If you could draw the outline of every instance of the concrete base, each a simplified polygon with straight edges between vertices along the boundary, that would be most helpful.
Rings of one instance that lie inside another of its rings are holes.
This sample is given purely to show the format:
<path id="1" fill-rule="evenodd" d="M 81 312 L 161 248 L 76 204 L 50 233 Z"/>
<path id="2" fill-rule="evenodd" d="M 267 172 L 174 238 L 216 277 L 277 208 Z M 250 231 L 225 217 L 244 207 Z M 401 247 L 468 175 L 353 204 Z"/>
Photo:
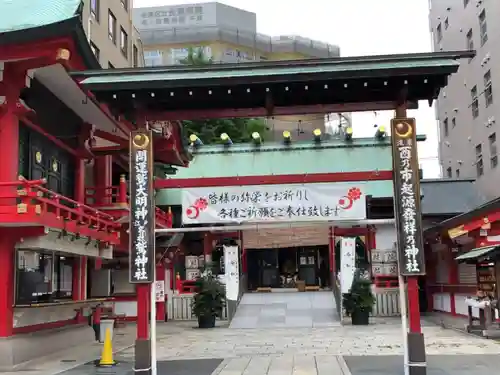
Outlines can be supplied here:
<path id="1" fill-rule="evenodd" d="M 20 334 L 7 338 L 0 339 L 0 371 L 8 371 L 18 364 L 32 360 L 55 353 L 59 351 L 66 350 L 71 347 L 93 342 L 95 339 L 93 329 L 86 324 L 55 329 L 26 334 Z"/>
<path id="2" fill-rule="evenodd" d="M 408 340 L 408 347 L 409 369 L 409 375 L 427 375 L 427 369 L 425 348 L 424 335 L 421 333 L 413 333 L 411 332 L 407 334 Z"/>
<path id="3" fill-rule="evenodd" d="M 231 300 L 227 300 L 227 310 L 229 323 L 232 320 L 236 312 L 238 305 L 238 301 Z"/>
<path id="4" fill-rule="evenodd" d="M 134 373 L 140 375 L 151 375 L 151 341 L 142 339 L 135 341 L 135 349 L 134 356 L 135 354 L 134 369 Z"/>

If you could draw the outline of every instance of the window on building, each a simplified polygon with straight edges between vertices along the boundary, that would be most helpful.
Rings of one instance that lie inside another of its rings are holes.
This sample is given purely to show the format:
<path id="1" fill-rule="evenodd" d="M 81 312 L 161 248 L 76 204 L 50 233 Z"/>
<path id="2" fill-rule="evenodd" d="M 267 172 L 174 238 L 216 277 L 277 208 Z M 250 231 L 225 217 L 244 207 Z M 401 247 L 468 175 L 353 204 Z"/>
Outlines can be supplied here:
<path id="1" fill-rule="evenodd" d="M 100 0 L 91 0 L 90 3 L 90 12 L 94 19 L 98 22 L 99 22 L 100 16 Z"/>
<path id="2" fill-rule="evenodd" d="M 443 132 L 445 137 L 447 137 L 449 135 L 449 131 L 448 118 L 445 118 L 443 121 Z"/>
<path id="3" fill-rule="evenodd" d="M 441 42 L 442 38 L 442 27 L 440 22 L 436 28 L 436 42 L 439 43 Z"/>
<path id="4" fill-rule="evenodd" d="M 498 159 L 496 141 L 496 133 L 492 133 L 488 138 L 490 157 L 490 167 L 495 169 L 498 164 Z"/>
<path id="5" fill-rule="evenodd" d="M 133 67 L 138 67 L 139 65 L 139 53 L 138 49 L 136 45 L 133 45 L 133 57 L 132 55 L 133 63 Z"/>
<path id="6" fill-rule="evenodd" d="M 487 30 L 486 13 L 486 12 L 483 8 L 483 10 L 479 15 L 480 34 L 481 46 L 485 44 L 487 41 L 488 39 Z"/>
<path id="7" fill-rule="evenodd" d="M 475 165 L 476 163 L 476 169 L 477 177 L 479 177 L 483 175 L 484 173 L 484 168 L 482 152 L 482 146 L 483 145 L 479 144 L 475 147 L 476 160 Z"/>
<path id="8" fill-rule="evenodd" d="M 460 169 L 457 168 L 455 172 L 455 176 L 456 178 L 460 178 Z"/>
<path id="9" fill-rule="evenodd" d="M 116 44 L 116 26 L 117 22 L 116 18 L 112 12 L 110 11 L 109 10 L 108 17 L 108 36 L 111 41 L 115 44 Z"/>
<path id="10" fill-rule="evenodd" d="M 448 17 L 447 17 L 444 22 L 444 26 L 445 30 L 448 29 L 449 25 L 449 21 Z"/>
<path id="11" fill-rule="evenodd" d="M 474 86 L 471 90 L 471 99 L 472 101 L 471 106 L 472 116 L 473 118 L 477 118 L 479 115 L 479 108 L 478 97 L 477 86 Z"/>
<path id="12" fill-rule="evenodd" d="M 450 167 L 448 167 L 446 171 L 447 177 L 448 178 L 452 178 L 452 168 Z"/>
<path id="13" fill-rule="evenodd" d="M 120 49 L 122 53 L 125 57 L 128 57 L 128 36 L 126 32 L 123 28 L 124 27 L 120 27 Z"/>
<path id="14" fill-rule="evenodd" d="M 473 32 L 471 28 L 467 33 L 466 36 L 466 49 L 469 50 L 474 50 Z"/>
<path id="15" fill-rule="evenodd" d="M 16 304 L 26 304 L 46 302 L 68 298 L 72 298 L 73 286 L 72 278 L 73 264 L 76 258 L 57 255 L 52 252 L 18 251 L 17 256 L 16 289 Z"/>
<path id="16" fill-rule="evenodd" d="M 469 5 L 470 0 L 463 0 L 464 6 L 464 8 L 467 7 L 468 3 Z"/>
<path id="17" fill-rule="evenodd" d="M 456 126 L 456 119 L 457 118 L 453 117 L 451 122 L 452 124 L 452 128 L 455 128 Z"/>
<path id="18" fill-rule="evenodd" d="M 493 93 L 492 89 L 491 72 L 489 69 L 484 75 L 484 87 L 485 85 L 484 94 L 486 102 L 486 107 L 490 106 L 493 102 Z"/>
<path id="19" fill-rule="evenodd" d="M 100 51 L 98 47 L 92 42 L 90 44 L 91 49 L 95 56 L 98 61 L 99 61 L 100 57 Z"/>
<path id="20" fill-rule="evenodd" d="M 120 0 L 121 2 L 122 7 L 126 10 L 128 11 L 128 0 Z"/>

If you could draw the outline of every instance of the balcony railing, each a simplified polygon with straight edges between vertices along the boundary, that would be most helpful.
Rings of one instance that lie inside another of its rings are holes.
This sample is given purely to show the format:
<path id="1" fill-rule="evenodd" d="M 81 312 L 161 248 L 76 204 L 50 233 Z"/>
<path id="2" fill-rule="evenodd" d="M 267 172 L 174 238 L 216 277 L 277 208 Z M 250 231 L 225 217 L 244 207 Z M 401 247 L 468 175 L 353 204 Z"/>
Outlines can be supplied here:
<path id="1" fill-rule="evenodd" d="M 337 57 L 341 54 L 338 46 L 318 41 L 303 37 L 291 35 L 285 35 L 274 37 L 219 25 L 215 26 L 183 27 L 159 27 L 155 29 L 142 29 L 139 27 L 142 42 L 144 46 L 167 44 L 184 44 L 217 41 L 229 43 L 233 45 L 246 47 L 251 50 L 257 55 L 272 53 L 299 53 L 307 56 L 324 58 L 329 57 Z"/>
<path id="2" fill-rule="evenodd" d="M 99 187 L 87 187 L 85 190 L 85 203 L 88 205 L 99 208 L 127 208 L 128 210 L 129 202 L 128 187 L 127 182 L 124 176 L 121 176 L 119 186 Z M 157 226 L 165 228 L 172 227 L 173 216 L 171 212 L 166 212 L 155 206 L 156 214 L 156 222 Z"/>
<path id="3" fill-rule="evenodd" d="M 46 179 L 32 180 L 21 179 L 17 181 L 0 183 L 0 225 L 21 226 L 43 226 L 60 229 L 65 231 L 112 244 L 120 243 L 118 232 L 121 226 L 112 216 L 97 209 L 54 192 L 42 186 L 46 183 Z"/>

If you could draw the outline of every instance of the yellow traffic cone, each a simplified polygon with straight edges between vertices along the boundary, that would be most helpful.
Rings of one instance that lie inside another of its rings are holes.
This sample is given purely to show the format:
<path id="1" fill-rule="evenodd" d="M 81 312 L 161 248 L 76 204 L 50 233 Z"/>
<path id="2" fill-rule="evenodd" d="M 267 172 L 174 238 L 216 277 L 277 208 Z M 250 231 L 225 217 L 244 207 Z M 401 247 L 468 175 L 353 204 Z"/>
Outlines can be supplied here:
<path id="1" fill-rule="evenodd" d="M 114 366 L 116 363 L 113 358 L 113 354 L 112 343 L 110 328 L 107 328 L 105 332 L 105 338 L 103 347 L 100 361 L 99 362 L 99 366 L 109 367 L 110 366 Z"/>

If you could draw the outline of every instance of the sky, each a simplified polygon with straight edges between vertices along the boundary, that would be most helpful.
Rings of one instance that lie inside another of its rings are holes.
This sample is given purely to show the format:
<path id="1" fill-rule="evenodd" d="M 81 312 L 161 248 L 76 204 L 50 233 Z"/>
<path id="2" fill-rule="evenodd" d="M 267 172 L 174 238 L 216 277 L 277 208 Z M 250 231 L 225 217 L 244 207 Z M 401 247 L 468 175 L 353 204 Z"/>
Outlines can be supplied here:
<path id="1" fill-rule="evenodd" d="M 422 0 L 309 0 L 305 1 L 293 0 L 222 0 L 218 2 L 257 13 L 257 32 L 272 36 L 285 35 L 297 35 L 340 46 L 341 56 L 351 56 L 427 52 L 431 51 L 431 38 L 428 19 L 428 1 Z M 420 102 L 418 110 L 408 112 L 408 117 L 416 117 L 418 133 L 427 135 L 427 141 L 419 144 L 419 154 L 421 166 L 424 170 L 424 178 L 436 178 L 440 176 L 440 169 L 438 161 L 438 133 L 434 110 L 425 102 Z M 375 123 L 388 127 L 392 112 L 353 114 L 353 128 L 355 136 L 373 136 Z M 134 0 L 134 7 L 191 4 L 200 3 L 200 1 L 144 0 Z"/>

